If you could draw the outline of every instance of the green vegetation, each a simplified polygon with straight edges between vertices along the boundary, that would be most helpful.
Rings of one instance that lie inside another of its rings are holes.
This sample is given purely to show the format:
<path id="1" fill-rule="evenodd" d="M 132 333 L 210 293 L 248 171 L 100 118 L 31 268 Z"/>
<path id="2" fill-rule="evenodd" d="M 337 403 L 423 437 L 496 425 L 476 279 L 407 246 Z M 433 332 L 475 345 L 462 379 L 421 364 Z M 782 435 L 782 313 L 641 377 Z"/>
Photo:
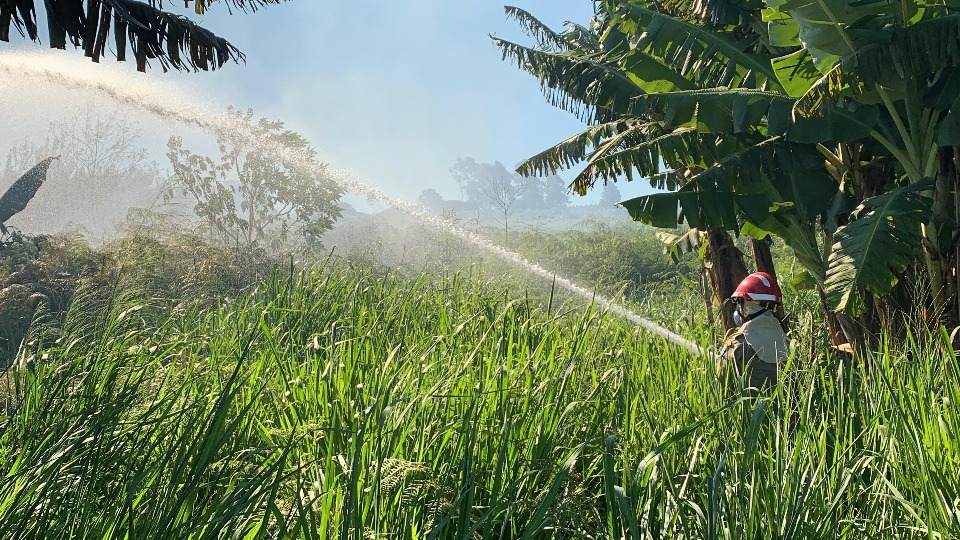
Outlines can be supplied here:
<path id="1" fill-rule="evenodd" d="M 543 310 L 471 275 L 400 277 L 330 259 L 310 271 L 282 270 L 240 295 L 217 291 L 204 303 L 188 298 L 224 280 L 200 266 L 189 268 L 198 285 L 178 300 L 169 291 L 179 280 L 160 280 L 177 250 L 151 241 L 132 241 L 130 264 L 106 281 L 81 285 L 61 322 L 39 322 L 0 383 L 0 536 L 23 538 L 333 538 L 760 538 L 895 538 L 952 537 L 960 534 L 957 431 L 960 427 L 960 364 L 942 336 L 921 336 L 903 351 L 884 350 L 854 366 L 827 358 L 791 361 L 779 393 L 758 400 L 738 399 L 719 384 L 709 358 L 691 357 L 592 309 L 546 303 Z M 209 251 L 197 260 L 216 260 Z"/>
<path id="2" fill-rule="evenodd" d="M 540 79 L 552 103 L 582 116 L 588 129 L 521 164 L 520 174 L 544 174 L 587 161 L 572 186 L 581 193 L 604 181 L 606 205 L 618 196 L 612 181 L 643 175 L 664 192 L 624 202 L 632 217 L 670 233 L 600 223 L 559 231 L 517 230 L 514 210 L 562 205 L 556 178 L 528 187 L 501 165 L 462 160 L 453 168 L 467 203 L 496 211 L 501 227 L 472 226 L 553 270 L 569 275 L 712 349 L 730 318 L 720 311 L 750 249 L 756 268 L 779 268 L 793 322 L 793 353 L 779 372 L 779 386 L 758 397 L 718 378 L 712 354 L 691 355 L 486 254 L 461 260 L 463 240 L 448 232 L 414 230 L 415 248 L 390 241 L 317 261 L 320 237 L 338 216 L 340 190 L 303 171 L 325 172 L 305 139 L 251 113 L 230 113 L 237 129 L 218 132 L 219 160 L 196 154 L 175 137 L 168 145 L 175 191 L 191 199 L 205 229 L 169 224 L 174 217 L 140 210 L 132 215 L 124 238 L 94 249 L 75 236 L 25 237 L 11 228 L 0 242 L 0 538 L 451 538 L 947 539 L 960 537 L 960 360 L 943 322 L 960 322 L 957 173 L 958 16 L 952 3 L 757 0 L 739 4 L 605 0 L 596 2 L 596 21 L 555 33 L 523 10 L 507 8 L 536 42 L 531 48 L 498 40 L 505 56 Z M 165 68 L 214 68 L 241 55 L 230 44 L 144 2 L 105 0 L 76 2 L 47 3 L 74 16 L 51 21 L 52 45 L 75 41 L 96 61 L 112 27 L 120 59 L 134 39 L 139 69 L 152 57 Z M 4 221 L 24 208 L 40 184 L 48 158 L 0 201 Z M 0 40 L 12 24 L 35 40 L 31 0 L 0 4 Z M 287 162 L 249 143 L 288 147 Z M 435 191 L 420 198 L 456 216 Z M 229 5 L 253 8 L 279 0 L 230 0 Z M 139 154 L 122 150 L 113 162 L 138 161 Z M 833 355 L 834 345 L 852 343 L 854 354 Z M 198 14 L 213 2 L 194 0 Z"/>
<path id="3" fill-rule="evenodd" d="M 760 239 L 775 235 L 789 245 L 823 298 L 835 343 L 876 346 L 884 313 L 908 312 L 912 301 L 920 301 L 929 311 L 930 328 L 960 322 L 957 225 L 960 208 L 957 201 L 958 97 L 960 16 L 953 1 L 853 2 L 847 0 L 719 2 L 628 0 L 596 1 L 596 19 L 587 27 L 570 23 L 563 31 L 553 31 L 523 9 L 506 8 L 535 42 L 530 47 L 495 38 L 505 57 L 538 79 L 551 103 L 575 114 L 589 124 L 585 130 L 528 159 L 517 169 L 523 175 L 544 175 L 587 162 L 570 186 L 580 194 L 602 182 L 645 178 L 662 191 L 622 203 L 637 221 L 671 229 L 684 222 L 713 236 L 708 250 L 725 251 L 727 230 Z M 711 269 L 721 299 L 746 271 L 740 264 L 722 264 Z M 906 300 L 905 289 L 921 280 L 930 293 Z"/>
<path id="4" fill-rule="evenodd" d="M 578 283 L 591 283 L 604 295 L 639 300 L 650 286 L 661 286 L 664 281 L 674 280 L 679 273 L 688 279 L 695 279 L 699 269 L 694 256 L 685 257 L 679 265 L 674 265 L 664 253 L 664 246 L 654 235 L 653 230 L 629 223 L 613 224 L 601 221 L 583 223 L 564 231 L 532 230 L 519 235 L 515 242 L 515 248 L 529 259 L 549 268 Z"/>
<path id="5" fill-rule="evenodd" d="M 261 118 L 255 121 L 252 109 L 244 112 L 229 107 L 223 121 L 228 127 L 217 128 L 216 137 L 220 152 L 219 160 L 196 154 L 184 147 L 182 137 L 173 136 L 169 139 L 167 157 L 173 168 L 170 184 L 164 192 L 164 198 L 169 202 L 179 195 L 194 203 L 193 210 L 217 242 L 246 249 L 261 246 L 275 252 L 321 247 L 320 238 L 342 214 L 337 202 L 345 189 L 330 178 L 324 166 L 317 161 L 316 153 L 303 136 L 284 127 L 284 123 Z M 269 150 L 271 146 L 285 148 L 283 156 Z"/>

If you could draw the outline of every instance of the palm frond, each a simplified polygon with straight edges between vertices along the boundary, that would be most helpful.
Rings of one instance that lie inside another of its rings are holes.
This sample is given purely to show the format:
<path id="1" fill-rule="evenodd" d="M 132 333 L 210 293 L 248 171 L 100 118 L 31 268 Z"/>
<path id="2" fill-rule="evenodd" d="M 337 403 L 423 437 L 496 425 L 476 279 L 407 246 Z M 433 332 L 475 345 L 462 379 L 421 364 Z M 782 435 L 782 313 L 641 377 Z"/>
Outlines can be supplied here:
<path id="1" fill-rule="evenodd" d="M 620 203 L 629 213 L 634 220 L 659 228 L 674 228 L 685 222 L 691 227 L 708 229 L 739 230 L 739 224 L 736 208 L 736 194 L 730 191 L 718 190 L 693 191 L 682 189 L 676 192 L 656 193 L 627 200 Z"/>
<path id="2" fill-rule="evenodd" d="M 45 1 L 51 48 L 65 49 L 68 44 L 83 48 L 85 54 L 97 63 L 106 51 L 108 38 L 112 29 L 118 61 L 125 61 L 128 48 L 133 54 L 139 71 L 146 71 L 150 60 L 157 60 L 163 70 L 211 70 L 221 67 L 229 61 L 241 62 L 245 59 L 243 53 L 229 42 L 183 16 L 162 10 L 163 0 L 62 0 L 57 2 Z M 0 0 L 0 40 L 8 41 L 11 24 L 32 40 L 38 40 L 34 0 Z M 253 12 L 266 5 L 279 3 L 285 0 L 225 0 L 229 7 Z M 192 1 L 197 13 L 203 13 L 214 0 L 184 0 L 187 7 Z"/>
<path id="3" fill-rule="evenodd" d="M 35 8 L 33 0 L 0 0 L 0 41 L 9 41 L 9 32 L 11 23 L 15 26 L 21 36 L 34 40 L 38 40 L 38 31 Z"/>
<path id="4" fill-rule="evenodd" d="M 171 67 L 178 70 L 208 70 L 220 67 L 230 60 L 238 62 L 245 59 L 244 54 L 227 41 L 184 17 L 161 11 L 135 0 L 104 0 L 105 3 L 113 3 L 115 20 L 123 20 L 126 24 L 131 45 L 140 71 L 145 71 L 147 58 L 157 58 L 164 70 Z M 106 32 L 100 30 L 100 34 L 105 36 Z M 119 26 L 114 32 L 121 32 Z"/>
<path id="5" fill-rule="evenodd" d="M 763 2 L 755 0 L 691 0 L 689 9 L 701 20 L 717 26 L 738 26 L 748 24 L 755 16 L 763 6 Z"/>
<path id="6" fill-rule="evenodd" d="M 649 176 L 647 180 L 650 185 L 653 189 L 660 190 L 675 191 L 683 187 L 686 183 L 688 170 L 682 169 L 674 169 L 660 172 Z"/>
<path id="7" fill-rule="evenodd" d="M 675 168 L 705 167 L 716 162 L 727 143 L 716 135 L 702 134 L 691 128 L 670 129 L 659 123 L 636 118 L 625 118 L 621 120 L 592 126 L 560 143 L 526 160 L 516 170 L 522 176 L 545 176 L 573 166 L 586 160 L 588 164 L 568 187 L 582 196 L 599 181 L 616 181 L 623 176 L 630 182 L 637 176 L 650 178 L 652 186 L 677 185 L 676 173 L 671 170 L 668 176 L 660 177 L 662 164 Z"/>
<path id="8" fill-rule="evenodd" d="M 569 49 L 567 42 L 560 34 L 554 31 L 526 10 L 517 7 L 509 6 L 505 6 L 504 9 L 508 18 L 516 20 L 527 35 L 534 39 L 538 48 L 545 50 L 564 51 Z"/>
<path id="9" fill-rule="evenodd" d="M 638 197 L 621 203 L 635 220 L 658 227 L 673 227 L 684 220 L 692 227 L 700 229 L 710 228 L 740 231 L 760 237 L 770 233 L 781 237 L 794 252 L 801 264 L 815 275 L 822 276 L 823 263 L 816 237 L 815 218 L 826 209 L 836 191 L 836 186 L 825 172 L 822 163 L 809 146 L 785 142 L 780 138 L 770 138 L 727 155 L 711 167 L 690 179 L 679 191 Z"/>
<path id="10" fill-rule="evenodd" d="M 518 166 L 516 172 L 526 177 L 554 175 L 562 169 L 569 168 L 585 160 L 591 148 L 595 147 L 604 139 L 620 131 L 630 128 L 632 120 L 624 119 L 592 126 L 577 134 L 527 159 Z"/>
<path id="11" fill-rule="evenodd" d="M 233 7 L 245 12 L 254 12 L 261 8 L 282 3 L 289 0 L 222 0 L 227 4 L 227 8 L 232 11 Z M 221 0 L 184 0 L 185 7 L 190 7 L 190 2 L 193 2 L 194 11 L 198 14 L 202 15 L 210 8 L 212 4 Z M 151 5 L 163 9 L 163 0 L 149 0 Z"/>
<path id="12" fill-rule="evenodd" d="M 632 182 L 636 176 L 649 177 L 662 173 L 662 163 L 673 169 L 711 165 L 719 159 L 718 152 L 723 143 L 716 135 L 698 133 L 694 128 L 681 128 L 641 141 L 632 140 L 634 133 L 626 133 L 624 137 L 611 139 L 597 149 L 590 157 L 589 163 L 570 185 L 570 189 L 582 195 L 601 180 L 605 183 L 623 177 Z"/>
<path id="13" fill-rule="evenodd" d="M 181 70 L 210 70 L 220 67 L 230 60 L 237 61 L 244 60 L 244 55 L 230 43 L 184 17 L 159 10 L 145 3 L 134 0 L 104 0 L 103 15 L 99 21 L 98 37 L 94 47 L 93 60 L 98 61 L 97 51 L 102 51 L 110 25 L 108 11 L 112 7 L 118 59 L 123 59 L 122 39 L 124 32 L 129 39 L 130 47 L 135 57 L 139 71 L 146 71 L 148 59 L 157 59 L 165 72 L 170 68 Z"/>
<path id="14" fill-rule="evenodd" d="M 771 66 L 769 56 L 746 51 L 746 46 L 729 38 L 719 31 L 712 31 L 635 3 L 627 3 L 619 9 L 613 22 L 627 35 L 633 36 L 631 45 L 634 50 L 654 57 L 700 88 L 718 87 L 749 88 L 784 92 Z M 644 73 L 635 73 L 640 77 Z"/>
<path id="15" fill-rule="evenodd" d="M 599 52 L 601 48 L 601 43 L 597 35 L 588 28 L 576 23 L 568 22 L 565 25 L 565 29 L 562 35 L 564 40 L 568 45 L 571 50 L 590 51 L 594 51 Z"/>
<path id="16" fill-rule="evenodd" d="M 889 44 L 877 44 L 865 47 L 849 57 L 843 59 L 844 70 L 857 74 L 862 82 L 868 84 L 881 83 L 888 80 L 892 74 L 901 79 L 916 77 L 919 73 L 923 77 L 931 76 L 943 68 L 960 65 L 960 14 L 947 16 L 920 22 L 914 25 L 894 30 Z"/>
<path id="17" fill-rule="evenodd" d="M 885 32 L 884 40 L 867 43 L 851 54 L 844 57 L 816 83 L 810 89 L 801 99 L 796 108 L 798 113 L 808 116 L 819 114 L 824 107 L 835 103 L 843 97 L 858 98 L 863 92 L 871 90 L 875 85 L 894 86 L 901 80 L 932 80 L 941 70 L 960 66 L 960 14 L 953 14 Z"/>
<path id="18" fill-rule="evenodd" d="M 83 2 L 79 0 L 51 2 L 45 2 L 50 46 L 54 48 L 65 49 L 69 39 L 74 46 L 79 46 L 87 23 Z"/>
<path id="19" fill-rule="evenodd" d="M 844 92 L 851 90 L 850 75 L 843 72 L 842 64 L 838 63 L 827 73 L 823 75 L 811 85 L 807 91 L 799 98 L 794 108 L 798 114 L 807 117 L 811 117 L 822 112 L 825 104 L 836 101 Z"/>
<path id="20" fill-rule="evenodd" d="M 642 110 L 634 99 L 644 93 L 616 66 L 605 62 L 602 57 L 594 57 L 571 53 L 557 53 L 538 50 L 490 36 L 501 50 L 504 61 L 511 58 L 519 68 L 539 79 L 546 98 L 552 105 L 572 113 L 585 122 L 603 121 L 601 110 L 614 111 L 619 114 L 638 116 Z"/>
<path id="21" fill-rule="evenodd" d="M 664 123 L 674 126 L 690 126 L 715 133 L 730 134 L 751 133 L 765 128 L 764 133 L 772 136 L 784 134 L 792 121 L 790 114 L 795 100 L 780 93 L 746 89 L 721 88 L 652 93 L 639 98 L 650 109 L 659 111 Z"/>
<path id="22" fill-rule="evenodd" d="M 764 201 L 775 201 L 782 197 L 765 185 L 786 174 L 793 174 L 798 170 L 807 168 L 794 164 L 786 168 L 784 159 L 793 160 L 797 145 L 785 143 L 779 138 L 770 138 L 749 146 L 740 146 L 736 151 L 725 154 L 712 165 L 690 179 L 678 192 L 671 194 L 656 194 L 629 200 L 622 203 L 636 220 L 655 226 L 664 227 L 667 222 L 659 212 L 650 213 L 652 209 L 662 206 L 662 202 L 672 200 L 679 205 L 690 226 L 702 229 L 714 228 L 739 229 L 739 224 L 735 216 L 736 212 L 744 210 L 734 200 L 739 196 L 757 197 L 762 196 Z M 729 203 L 725 206 L 718 203 L 721 198 Z M 748 202 L 747 210 L 753 210 L 754 206 Z"/>
<path id="23" fill-rule="evenodd" d="M 878 106 L 853 103 L 846 108 L 838 107 L 823 111 L 818 116 L 808 117 L 792 114 L 797 100 L 779 93 L 745 89 L 712 88 L 700 90 L 666 92 L 648 94 L 638 98 L 648 111 L 657 111 L 658 118 L 663 124 L 675 127 L 696 127 L 699 131 L 721 134 L 744 134 L 771 137 L 783 136 L 787 141 L 813 144 L 829 140 L 850 141 L 867 137 L 880 119 L 880 110 Z"/>
<path id="24" fill-rule="evenodd" d="M 740 26 L 748 23 L 755 13 L 759 14 L 759 10 L 763 7 L 763 2 L 756 0 L 666 0 L 662 5 L 672 13 L 688 18 L 692 18 L 714 26 L 725 27 Z"/>

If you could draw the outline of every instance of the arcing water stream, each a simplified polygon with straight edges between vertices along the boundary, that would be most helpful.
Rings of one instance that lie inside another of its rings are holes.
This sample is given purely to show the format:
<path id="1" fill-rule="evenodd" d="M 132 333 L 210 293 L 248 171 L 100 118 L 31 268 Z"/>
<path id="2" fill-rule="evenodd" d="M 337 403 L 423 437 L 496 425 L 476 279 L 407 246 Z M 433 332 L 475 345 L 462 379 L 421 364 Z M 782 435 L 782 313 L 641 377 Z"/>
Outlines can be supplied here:
<path id="1" fill-rule="evenodd" d="M 6 76 L 38 79 L 68 88 L 82 88 L 96 92 L 115 101 L 159 116 L 164 119 L 197 126 L 207 131 L 224 130 L 236 131 L 246 129 L 227 118 L 207 112 L 191 103 L 157 92 L 151 83 L 132 75 L 122 75 L 114 71 L 93 73 L 93 66 L 85 65 L 83 69 L 66 69 L 63 61 L 45 54 L 7 54 L 0 54 L 0 72 Z M 592 301 L 611 312 L 623 317 L 643 329 L 687 350 L 696 355 L 705 354 L 700 346 L 577 284 L 525 259 L 519 255 L 503 248 L 445 218 L 433 214 L 418 206 L 393 197 L 357 179 L 348 171 L 318 170 L 315 161 L 299 156 L 290 148 L 257 141 L 250 139 L 249 143 L 281 157 L 285 163 L 314 172 L 319 176 L 328 177 L 347 188 L 370 198 L 381 201 L 400 211 L 469 242 L 492 254 L 521 266 L 532 273 L 553 281 L 562 288 Z"/>

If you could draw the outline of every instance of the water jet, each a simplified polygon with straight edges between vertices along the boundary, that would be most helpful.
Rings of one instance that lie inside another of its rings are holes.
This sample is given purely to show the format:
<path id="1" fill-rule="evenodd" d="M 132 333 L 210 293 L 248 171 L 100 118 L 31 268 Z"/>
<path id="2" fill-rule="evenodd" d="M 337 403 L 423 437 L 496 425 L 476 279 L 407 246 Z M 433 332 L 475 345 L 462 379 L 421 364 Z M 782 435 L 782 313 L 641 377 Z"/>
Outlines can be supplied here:
<path id="1" fill-rule="evenodd" d="M 238 130 L 241 126 L 231 124 L 229 119 L 208 112 L 185 99 L 181 99 L 157 91 L 137 77 L 117 72 L 95 73 L 89 64 L 84 64 L 83 70 L 65 69 L 62 59 L 46 54 L 0 54 L 0 72 L 11 76 L 28 77 L 62 86 L 85 89 L 97 93 L 125 106 L 131 106 L 170 121 L 197 127 L 208 132 L 219 129 Z M 268 152 L 281 156 L 286 161 L 339 183 L 346 188 L 372 199 L 378 200 L 440 230 L 453 234 L 504 260 L 517 264 L 531 273 L 553 281 L 564 290 L 576 294 L 633 323 L 643 330 L 657 336 L 696 355 L 702 355 L 706 352 L 697 344 L 635 313 L 628 309 L 528 260 L 445 218 L 427 211 L 418 205 L 404 201 L 364 182 L 345 169 L 316 171 L 313 161 L 296 155 L 291 149 L 258 141 L 250 141 Z"/>

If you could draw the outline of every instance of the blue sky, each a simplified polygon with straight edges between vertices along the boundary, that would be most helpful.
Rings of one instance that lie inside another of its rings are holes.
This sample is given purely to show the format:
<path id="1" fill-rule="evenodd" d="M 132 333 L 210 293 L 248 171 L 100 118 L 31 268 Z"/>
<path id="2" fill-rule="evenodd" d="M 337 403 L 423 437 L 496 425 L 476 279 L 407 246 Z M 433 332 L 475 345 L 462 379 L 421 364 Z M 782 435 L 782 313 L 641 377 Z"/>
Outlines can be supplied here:
<path id="1" fill-rule="evenodd" d="M 232 41 L 248 55 L 246 64 L 211 73 L 174 75 L 193 88 L 192 95 L 254 109 L 261 114 L 282 120 L 311 139 L 323 158 L 335 167 L 352 169 L 364 179 L 393 194 L 412 200 L 425 188 L 434 188 L 449 199 L 458 193 L 448 171 L 458 157 L 471 156 L 483 162 L 499 160 L 509 167 L 582 129 L 583 125 L 573 116 L 547 104 L 535 79 L 502 59 L 488 34 L 528 44 L 515 21 L 506 19 L 501 2 L 486 0 L 417 0 L 329 2 L 297 0 L 249 14 L 227 14 L 224 4 L 217 4 L 200 22 Z M 515 3 L 558 30 L 567 19 L 586 25 L 592 14 L 591 0 L 528 0 Z M 646 183 L 638 182 L 628 186 L 618 183 L 625 196 L 650 191 Z M 561 174 L 568 182 L 574 174 Z"/>

